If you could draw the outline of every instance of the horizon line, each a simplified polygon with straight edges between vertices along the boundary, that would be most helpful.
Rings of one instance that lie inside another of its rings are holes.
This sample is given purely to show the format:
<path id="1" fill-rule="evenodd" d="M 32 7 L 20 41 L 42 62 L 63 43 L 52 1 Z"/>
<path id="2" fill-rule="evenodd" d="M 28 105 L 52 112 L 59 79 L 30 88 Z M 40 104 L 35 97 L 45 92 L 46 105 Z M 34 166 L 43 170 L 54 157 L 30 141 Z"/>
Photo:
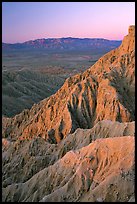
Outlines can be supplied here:
<path id="1" fill-rule="evenodd" d="M 99 37 L 73 37 L 70 36 L 66 37 L 55 37 L 41 38 L 32 39 L 21 42 L 16 42 L 12 43 L 8 42 L 3 42 L 2 40 L 2 43 L 9 44 L 16 44 L 20 43 L 18 44 L 25 43 L 31 41 L 40 40 L 45 39 L 43 40 L 50 39 L 59 39 L 66 38 L 81 39 L 100 39 L 112 41 L 122 41 L 123 39 L 114 40 L 116 39 L 110 39 Z"/>

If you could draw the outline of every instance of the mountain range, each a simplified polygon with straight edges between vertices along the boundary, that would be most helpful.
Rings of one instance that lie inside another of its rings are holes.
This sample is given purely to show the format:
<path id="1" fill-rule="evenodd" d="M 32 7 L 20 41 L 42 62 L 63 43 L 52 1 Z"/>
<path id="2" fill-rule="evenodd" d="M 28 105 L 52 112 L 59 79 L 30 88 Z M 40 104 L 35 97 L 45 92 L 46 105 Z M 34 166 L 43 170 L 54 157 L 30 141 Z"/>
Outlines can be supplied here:
<path id="1" fill-rule="evenodd" d="M 3 202 L 86 202 L 130 202 L 135 201 L 134 195 L 135 163 L 134 152 L 135 154 L 135 144 L 134 140 L 135 130 L 135 35 L 135 26 L 129 26 L 128 35 L 125 36 L 120 46 L 112 50 L 103 56 L 92 66 L 84 72 L 75 75 L 68 78 L 60 89 L 54 94 L 34 105 L 30 110 L 26 109 L 19 114 L 11 118 L 3 117 L 2 122 L 3 149 L 2 157 L 3 181 L 2 198 Z"/>
<path id="2" fill-rule="evenodd" d="M 121 41 L 115 40 L 110 40 L 98 38 L 76 38 L 69 37 L 65 38 L 54 38 L 42 39 L 30 40 L 23 43 L 18 43 L 12 44 L 6 43 L 2 43 L 2 47 L 3 51 L 7 50 L 16 49 L 41 49 L 55 51 L 65 51 L 65 49 L 68 53 L 68 51 L 81 50 L 88 50 L 101 49 L 105 49 L 109 50 L 113 49 L 117 47 L 121 44 Z"/>

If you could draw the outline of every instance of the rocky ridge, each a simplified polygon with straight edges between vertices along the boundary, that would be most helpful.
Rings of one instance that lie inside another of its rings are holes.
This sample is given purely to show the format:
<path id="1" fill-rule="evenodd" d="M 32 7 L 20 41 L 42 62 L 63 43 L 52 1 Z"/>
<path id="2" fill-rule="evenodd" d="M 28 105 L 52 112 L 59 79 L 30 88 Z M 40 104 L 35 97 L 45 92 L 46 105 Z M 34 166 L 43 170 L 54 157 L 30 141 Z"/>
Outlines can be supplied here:
<path id="1" fill-rule="evenodd" d="M 109 120 L 123 122 L 134 121 L 135 103 L 135 56 L 135 52 L 134 29 L 130 27 L 128 35 L 124 37 L 124 39 L 120 47 L 108 53 L 102 57 L 90 68 L 82 74 L 78 74 L 67 79 L 64 84 L 55 94 L 48 98 L 33 106 L 30 111 L 26 110 L 12 118 L 7 119 L 5 124 L 5 119 L 3 126 L 5 137 L 15 138 L 19 137 L 21 139 L 32 138 L 34 135 L 42 137 L 52 143 L 57 143 L 69 134 L 74 132 L 78 128 L 92 128 L 98 121 L 105 120 Z"/>

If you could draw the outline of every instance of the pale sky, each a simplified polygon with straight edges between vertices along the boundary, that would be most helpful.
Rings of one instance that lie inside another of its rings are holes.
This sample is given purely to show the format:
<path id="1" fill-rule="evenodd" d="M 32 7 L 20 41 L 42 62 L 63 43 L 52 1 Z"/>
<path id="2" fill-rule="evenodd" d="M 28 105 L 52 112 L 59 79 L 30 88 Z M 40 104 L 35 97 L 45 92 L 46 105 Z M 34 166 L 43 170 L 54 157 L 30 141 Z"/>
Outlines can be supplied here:
<path id="1" fill-rule="evenodd" d="M 23 42 L 25 41 L 43 38 L 52 38 L 69 37 L 92 38 L 103 38 L 113 40 L 122 40 L 125 35 L 127 35 L 129 25 L 135 25 L 135 2 L 2 2 L 2 42 L 10 43 Z"/>

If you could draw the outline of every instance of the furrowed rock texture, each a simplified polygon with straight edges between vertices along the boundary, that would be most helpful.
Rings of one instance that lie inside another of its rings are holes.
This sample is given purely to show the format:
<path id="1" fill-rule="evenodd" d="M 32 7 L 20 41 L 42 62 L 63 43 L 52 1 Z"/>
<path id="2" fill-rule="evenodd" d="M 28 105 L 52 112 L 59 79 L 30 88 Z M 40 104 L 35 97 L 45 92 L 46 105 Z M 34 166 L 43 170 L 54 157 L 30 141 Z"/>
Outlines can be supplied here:
<path id="1" fill-rule="evenodd" d="M 116 137 L 112 138 L 98 139 L 86 146 L 80 149 L 72 150 L 67 153 L 60 159 L 52 165 L 48 166 L 41 170 L 33 176 L 27 181 L 23 183 L 14 183 L 2 189 L 3 191 L 3 202 L 48 202 L 61 202 L 65 201 L 70 202 L 79 202 L 83 201 L 94 202 L 115 202 L 120 201 L 122 202 L 129 201 L 134 194 L 134 136 L 124 136 L 122 137 Z M 43 165 L 46 163 L 43 161 Z"/>
<path id="2" fill-rule="evenodd" d="M 72 133 L 78 128 L 91 128 L 99 121 L 104 120 L 108 120 L 124 122 L 134 121 L 135 103 L 135 34 L 135 30 L 134 26 L 130 26 L 128 35 L 124 37 L 121 46 L 111 51 L 102 57 L 90 68 L 82 74 L 78 74 L 67 79 L 64 84 L 55 94 L 35 105 L 30 110 L 26 110 L 12 118 L 4 118 L 3 123 L 3 137 L 9 137 L 13 140 L 18 137 L 22 140 L 26 138 L 30 139 L 36 136 L 42 137 L 51 143 L 57 143 L 59 142 L 70 133 Z"/>
<path id="3" fill-rule="evenodd" d="M 13 183 L 21 183 L 26 181 L 30 179 L 31 177 L 44 168 L 54 164 L 58 160 L 64 156 L 68 151 L 79 149 L 90 144 L 91 142 L 97 139 L 102 138 L 129 136 L 128 135 L 134 136 L 135 132 L 135 122 L 124 123 L 114 122 L 105 120 L 99 122 L 91 129 L 78 129 L 72 134 L 70 134 L 59 143 L 57 144 L 51 144 L 47 142 L 41 137 L 36 137 L 29 141 L 25 140 L 24 141 L 20 140 L 16 140 L 15 142 L 11 142 L 7 139 L 3 138 L 2 142 L 3 144 L 2 164 L 3 182 L 3 188 Z"/>

